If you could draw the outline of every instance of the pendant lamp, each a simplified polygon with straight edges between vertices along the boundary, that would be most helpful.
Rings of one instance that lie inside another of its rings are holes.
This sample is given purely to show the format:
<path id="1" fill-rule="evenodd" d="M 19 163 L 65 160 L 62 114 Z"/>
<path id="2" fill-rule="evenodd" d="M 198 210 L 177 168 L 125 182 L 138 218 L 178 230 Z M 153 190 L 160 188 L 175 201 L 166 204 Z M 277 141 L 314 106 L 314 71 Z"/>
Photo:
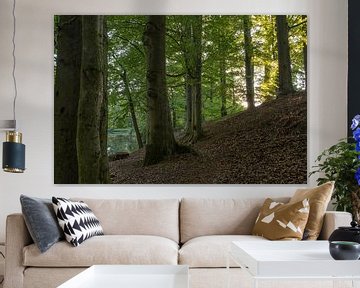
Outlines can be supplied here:
<path id="1" fill-rule="evenodd" d="M 16 109 L 17 89 L 16 76 L 15 78 L 16 64 L 15 50 L 16 46 L 15 44 L 16 26 L 16 17 L 15 12 L 16 4 L 16 0 L 13 0 L 12 14 L 13 18 L 12 51 L 13 64 L 12 75 L 14 88 L 13 111 L 13 120 L 4 120 L 0 121 L 0 130 L 6 131 L 6 139 L 3 143 L 3 150 L 2 167 L 5 172 L 16 173 L 23 173 L 25 169 L 25 146 L 22 142 L 22 133 L 17 131 L 16 120 Z"/>

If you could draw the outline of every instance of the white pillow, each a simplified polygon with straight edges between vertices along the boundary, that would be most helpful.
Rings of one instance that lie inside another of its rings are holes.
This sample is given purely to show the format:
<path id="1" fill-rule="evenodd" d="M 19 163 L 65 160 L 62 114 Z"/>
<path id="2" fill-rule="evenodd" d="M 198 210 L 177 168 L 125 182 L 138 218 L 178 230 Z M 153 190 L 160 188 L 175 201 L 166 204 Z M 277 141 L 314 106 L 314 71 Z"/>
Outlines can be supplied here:
<path id="1" fill-rule="evenodd" d="M 104 235 L 103 230 L 101 226 L 99 221 L 90 208 L 83 202 L 77 202 L 69 200 L 64 198 L 52 197 L 52 201 L 54 209 L 58 222 L 60 226 L 64 232 L 66 240 L 75 246 L 78 246 L 86 240 L 94 236 L 100 235 Z"/>

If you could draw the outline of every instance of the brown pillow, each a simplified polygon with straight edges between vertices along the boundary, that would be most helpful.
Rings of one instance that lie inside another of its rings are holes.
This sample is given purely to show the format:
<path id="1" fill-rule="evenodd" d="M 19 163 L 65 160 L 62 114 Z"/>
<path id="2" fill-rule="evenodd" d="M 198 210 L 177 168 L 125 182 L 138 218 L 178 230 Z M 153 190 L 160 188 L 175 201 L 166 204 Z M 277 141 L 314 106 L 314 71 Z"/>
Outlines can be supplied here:
<path id="1" fill-rule="evenodd" d="M 330 200 L 334 187 L 334 183 L 335 182 L 331 181 L 314 188 L 304 189 L 298 189 L 295 193 L 293 197 L 291 198 L 289 203 L 292 203 L 300 201 L 304 199 L 309 199 L 310 209 L 309 217 L 307 224 L 305 228 L 305 234 L 309 236 L 303 239 L 306 240 L 316 240 L 320 233 L 322 228 L 324 215 Z"/>
<path id="2" fill-rule="evenodd" d="M 304 229 L 308 219 L 309 213 L 309 204 L 307 199 L 295 203 L 287 204 L 276 202 L 269 198 L 265 200 L 265 201 L 260 211 L 252 232 L 253 235 L 262 236 L 270 240 L 284 240 L 288 239 L 295 240 L 301 240 L 303 235 Z"/>

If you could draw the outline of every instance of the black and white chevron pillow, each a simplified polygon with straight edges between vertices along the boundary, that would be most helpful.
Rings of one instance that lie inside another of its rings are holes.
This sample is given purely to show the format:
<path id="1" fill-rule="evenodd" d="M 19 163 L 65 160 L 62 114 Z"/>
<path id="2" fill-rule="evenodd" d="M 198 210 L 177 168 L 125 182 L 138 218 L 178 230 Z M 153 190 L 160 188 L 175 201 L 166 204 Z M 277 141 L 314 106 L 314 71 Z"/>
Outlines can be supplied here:
<path id="1" fill-rule="evenodd" d="M 56 197 L 52 197 L 52 201 L 55 212 L 60 226 L 63 230 L 67 241 L 75 246 L 78 246 L 87 239 L 99 235 L 104 235 L 103 230 L 98 219 L 96 217 L 90 208 L 83 202 L 76 202 L 63 198 Z"/>

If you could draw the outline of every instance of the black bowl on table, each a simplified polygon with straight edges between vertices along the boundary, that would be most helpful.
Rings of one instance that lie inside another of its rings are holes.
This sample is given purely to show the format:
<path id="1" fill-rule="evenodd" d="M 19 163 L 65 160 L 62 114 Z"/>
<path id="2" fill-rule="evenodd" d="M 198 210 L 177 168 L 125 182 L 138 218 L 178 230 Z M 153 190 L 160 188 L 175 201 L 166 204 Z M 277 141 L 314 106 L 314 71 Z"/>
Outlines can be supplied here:
<path id="1" fill-rule="evenodd" d="M 329 245 L 329 250 L 332 257 L 336 260 L 358 260 L 360 256 L 360 244 L 356 242 L 342 241 L 331 241 Z"/>

